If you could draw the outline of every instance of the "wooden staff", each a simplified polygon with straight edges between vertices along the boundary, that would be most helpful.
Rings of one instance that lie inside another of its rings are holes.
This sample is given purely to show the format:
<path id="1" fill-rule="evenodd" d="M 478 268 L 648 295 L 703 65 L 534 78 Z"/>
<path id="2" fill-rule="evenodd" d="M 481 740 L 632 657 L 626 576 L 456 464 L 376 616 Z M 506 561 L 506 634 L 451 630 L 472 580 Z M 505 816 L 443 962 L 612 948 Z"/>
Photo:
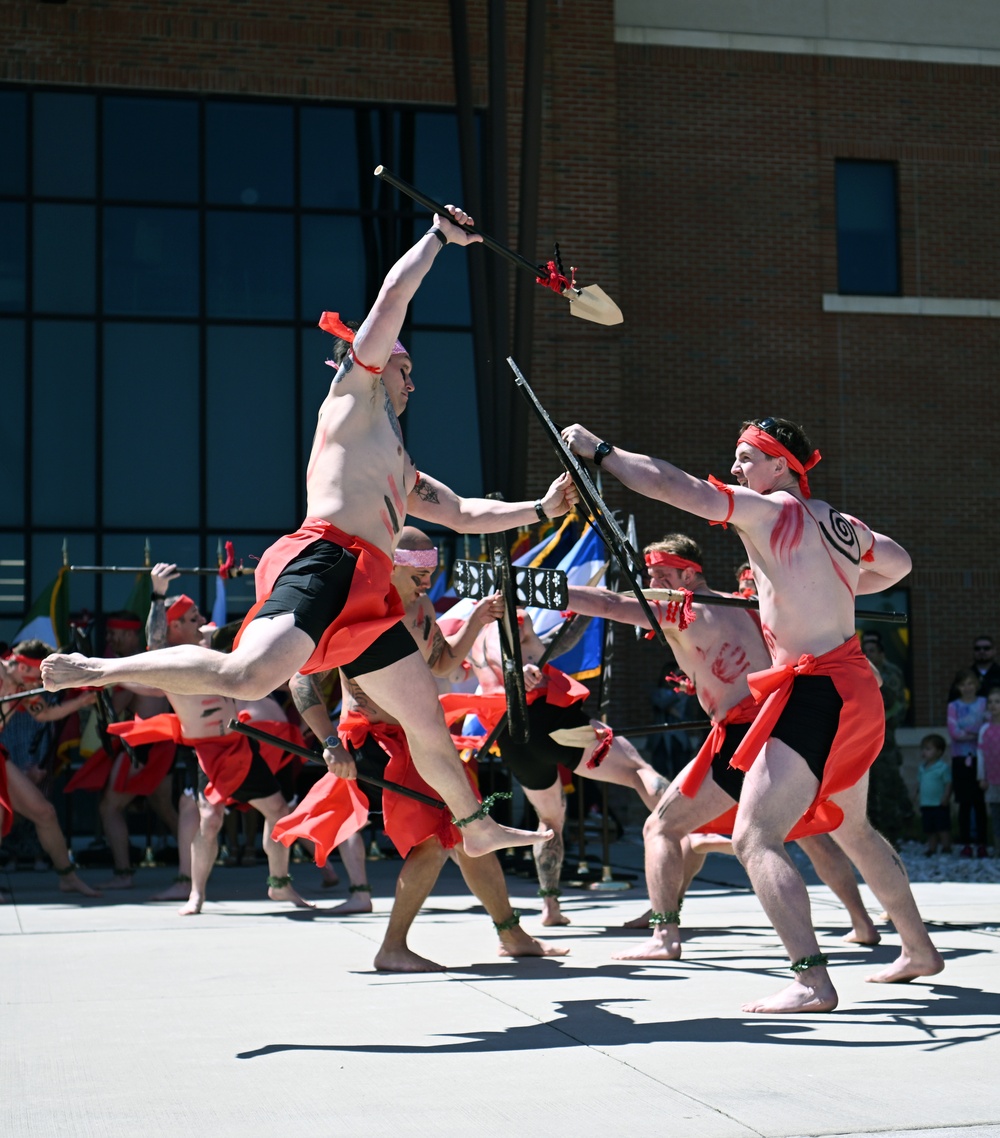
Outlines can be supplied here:
<path id="1" fill-rule="evenodd" d="M 68 566 L 69 572 L 82 572 L 116 574 L 144 574 L 150 572 L 150 566 L 109 566 L 72 565 Z M 182 575 L 197 575 L 218 576 L 222 571 L 219 566 L 214 567 L 177 567 L 176 572 Z M 241 565 L 231 567 L 224 572 L 228 578 L 243 576 L 252 576 L 255 572 L 255 567 L 245 567 Z"/>
<path id="2" fill-rule="evenodd" d="M 33 689 L 25 690 L 6 695 L 0 696 L 0 703 L 15 702 L 19 700 L 45 694 L 47 690 L 43 687 L 39 687 Z"/>

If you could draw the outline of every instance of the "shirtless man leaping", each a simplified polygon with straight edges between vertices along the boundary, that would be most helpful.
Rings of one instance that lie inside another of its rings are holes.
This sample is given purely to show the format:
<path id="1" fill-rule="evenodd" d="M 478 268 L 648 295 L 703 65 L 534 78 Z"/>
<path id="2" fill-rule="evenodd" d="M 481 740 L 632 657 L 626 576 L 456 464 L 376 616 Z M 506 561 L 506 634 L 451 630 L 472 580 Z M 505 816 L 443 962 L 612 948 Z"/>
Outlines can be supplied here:
<path id="1" fill-rule="evenodd" d="M 127 659 L 103 660 L 61 655 L 48 659 L 43 676 L 47 689 L 136 681 L 179 694 L 213 693 L 239 699 L 262 699 L 297 672 L 308 673 L 342 667 L 376 703 L 403 725 L 418 769 L 462 825 L 464 847 L 471 856 L 536 841 L 539 834 L 502 827 L 484 816 L 464 774 L 447 731 L 431 673 L 402 621 L 402 607 L 390 581 L 393 552 L 407 513 L 461 532 L 495 532 L 533 523 L 537 518 L 536 503 L 460 498 L 445 485 L 418 471 L 404 448 L 399 419 L 413 390 L 411 357 L 398 338 L 409 303 L 434 260 L 447 244 L 467 245 L 481 239 L 461 226 L 472 221 L 464 212 L 452 206 L 390 270 L 369 315 L 355 336 L 333 313 L 324 314 L 320 326 L 350 343 L 321 407 L 307 471 L 307 517 L 299 531 L 278 541 L 264 555 L 255 573 L 258 602 L 249 613 L 235 650 L 226 656 L 193 646 L 170 648 Z M 575 488 L 565 474 L 552 484 L 537 505 L 550 518 L 565 513 L 577 498 Z"/>
<path id="2" fill-rule="evenodd" d="M 699 702 L 712 722 L 712 730 L 699 752 L 673 782 L 644 824 L 645 871 L 652 909 L 647 918 L 652 934 L 647 942 L 614 955 L 615 959 L 673 960 L 681 958 L 680 901 L 708 851 L 732 852 L 731 844 L 716 837 L 692 838 L 690 851 L 684 837 L 696 831 L 730 833 L 743 783 L 743 772 L 729 767 L 729 761 L 759 710 L 747 684 L 747 674 L 768 667 L 770 660 L 755 612 L 700 602 L 698 597 L 730 596 L 710 589 L 703 575 L 701 547 L 685 534 L 671 534 L 645 548 L 644 555 L 650 582 L 653 589 L 686 590 L 694 594 L 686 612 L 678 604 L 653 600 L 651 604 L 682 672 L 693 682 Z M 881 939 L 863 904 L 849 860 L 827 834 L 798 838 L 820 877 L 845 905 L 853 923 L 845 941 L 874 945 Z M 601 588 L 569 586 L 569 607 L 576 612 L 637 625 L 646 623 L 640 604 L 634 597 Z"/>
<path id="3" fill-rule="evenodd" d="M 763 705 L 731 764 L 747 771 L 733 833 L 734 848 L 789 955 L 795 980 L 773 996 L 744 1005 L 744 1010 L 771 1013 L 832 1011 L 838 1001 L 813 930 L 806 887 L 783 845 L 800 818 L 831 831 L 891 916 L 902 941 L 900 956 L 870 981 L 901 982 L 941 972 L 944 963 L 929 939 L 913 899 L 904 866 L 889 844 L 871 828 L 866 815 L 867 771 L 881 748 L 885 722 L 877 682 L 855 638 L 854 597 L 891 587 L 910 571 L 910 557 L 897 543 L 811 496 L 806 473 L 819 459 L 801 428 L 785 420 L 770 418 L 743 424 L 732 469 L 738 487 L 699 479 L 662 460 L 612 447 L 576 423 L 562 434 L 576 454 L 603 462 L 603 468 L 634 490 L 714 522 L 733 525 L 744 543 L 759 593 L 762 630 L 774 667 L 748 676 L 751 690 Z"/>

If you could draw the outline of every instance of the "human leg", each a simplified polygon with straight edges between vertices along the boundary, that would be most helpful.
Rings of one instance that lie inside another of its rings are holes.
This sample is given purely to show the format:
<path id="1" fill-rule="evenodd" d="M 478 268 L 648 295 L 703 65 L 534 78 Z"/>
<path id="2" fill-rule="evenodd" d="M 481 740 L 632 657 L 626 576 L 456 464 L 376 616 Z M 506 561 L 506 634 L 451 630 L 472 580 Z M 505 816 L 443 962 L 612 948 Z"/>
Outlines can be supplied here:
<path id="1" fill-rule="evenodd" d="M 359 832 L 354 834 L 336 847 L 348 877 L 350 894 L 348 900 L 326 911 L 330 915 L 347 915 L 357 913 L 368 913 L 372 912 L 371 889 L 367 877 L 365 848 L 362 836 Z"/>
<path id="2" fill-rule="evenodd" d="M 207 895 L 207 882 L 218 855 L 218 835 L 222 828 L 225 814 L 225 806 L 207 801 L 203 794 L 199 794 L 197 802 L 199 824 L 192 841 L 191 874 L 192 880 L 187 903 L 178 911 L 181 916 L 200 914 Z"/>
<path id="3" fill-rule="evenodd" d="M 136 682 L 179 694 L 216 694 L 245 699 L 260 699 L 288 680 L 308 659 L 316 646 L 311 637 L 295 625 L 293 615 L 286 613 L 279 616 L 254 620 L 246 628 L 238 646 L 230 653 L 214 652 L 195 645 L 181 645 L 119 658 L 86 658 L 79 654 L 53 654 L 42 661 L 43 684 L 51 691 L 77 686 L 104 686 L 114 683 Z"/>
<path id="4" fill-rule="evenodd" d="M 407 943 L 408 933 L 417 914 L 431 892 L 448 854 L 436 839 L 429 838 L 412 849 L 406 857 L 397 880 L 394 900 L 384 938 L 374 960 L 374 967 L 379 971 L 402 972 L 418 972 L 445 971 L 444 967 L 420 956 L 410 950 Z"/>
<path id="5" fill-rule="evenodd" d="M 649 811 L 654 810 L 669 786 L 669 782 L 644 760 L 629 739 L 615 736 L 610 748 L 598 765 L 589 768 L 587 764 L 596 748 L 600 745 L 604 725 L 600 720 L 592 719 L 591 724 L 596 734 L 594 742 L 586 747 L 575 770 L 576 774 L 599 781 L 605 781 L 632 788 L 639 796 Z"/>
<path id="6" fill-rule="evenodd" d="M 832 837 L 855 864 L 880 903 L 891 917 L 893 924 L 901 939 L 900 955 L 889 967 L 866 979 L 870 982 L 883 983 L 905 982 L 920 976 L 933 975 L 943 970 L 944 962 L 930 940 L 913 898 L 905 867 L 896 852 L 883 837 L 871 827 L 866 815 L 867 776 L 832 800 L 844 811 L 844 821 Z"/>
<path id="7" fill-rule="evenodd" d="M 745 777 L 733 835 L 733 846 L 767 915 L 783 943 L 793 964 L 821 956 L 811 919 L 809 898 L 805 883 L 785 850 L 785 836 L 814 800 L 820 783 L 801 756 L 782 741 L 771 737 Z M 743 1010 L 772 1013 L 817 1012 L 833 1010 L 837 1003 L 837 995 L 824 965 L 817 962 L 796 972 L 796 980 L 774 996 L 743 1005 Z"/>
<path id="8" fill-rule="evenodd" d="M 538 833 L 501 826 L 488 816 L 480 815 L 480 804 L 474 795 L 445 724 L 433 678 L 423 659 L 415 649 L 410 655 L 378 670 L 352 676 L 363 690 L 385 711 L 399 722 L 405 731 L 414 763 L 419 773 L 441 796 L 454 817 L 461 820 L 464 850 L 472 856 L 479 856 L 497 849 L 535 844 L 540 838 Z"/>
<path id="9" fill-rule="evenodd" d="M 846 942 L 872 946 L 878 943 L 881 938 L 865 907 L 858 889 L 853 867 L 846 856 L 830 835 L 824 834 L 800 838 L 797 843 L 811 861 L 818 876 L 834 893 L 845 907 L 852 922 L 852 931 L 842 938 Z"/>
<path id="10" fill-rule="evenodd" d="M 651 938 L 634 948 L 613 954 L 613 959 L 672 960 L 681 957 L 680 916 L 681 899 L 693 876 L 692 857 L 703 859 L 703 855 L 694 854 L 684 840 L 691 830 L 707 823 L 733 807 L 734 799 L 719 787 L 710 776 L 705 779 L 694 798 L 685 797 L 680 791 L 683 772 L 665 793 L 657 807 L 647 819 L 643 829 L 645 870 L 651 908 L 648 922 L 651 929 Z"/>
<path id="11" fill-rule="evenodd" d="M 566 808 L 565 794 L 559 777 L 552 785 L 542 790 L 531 789 L 522 785 L 523 792 L 539 818 L 539 833 L 550 833 L 551 837 L 541 839 L 532 847 L 539 884 L 539 895 L 542 900 L 542 924 L 546 926 L 566 925 L 571 922 L 561 911 L 559 901 L 559 886 L 565 851 L 563 837 Z"/>
<path id="12" fill-rule="evenodd" d="M 136 796 L 113 790 L 114 784 L 121 766 L 130 764 L 128 756 L 123 752 L 116 759 L 106 788 L 103 794 L 98 808 L 107 843 L 112 855 L 113 878 L 101 884 L 102 889 L 127 889 L 133 886 L 133 875 L 130 844 L 126 815 L 127 806 Z"/>
<path id="13" fill-rule="evenodd" d="M 288 803 L 282 794 L 277 791 L 267 797 L 250 799 L 248 804 L 263 816 L 264 826 L 262 842 L 269 869 L 268 884 L 268 896 L 271 900 L 289 902 L 299 908 L 316 908 L 313 904 L 304 900 L 291 885 L 291 877 L 288 872 L 290 849 L 272 838 L 272 832 L 276 823 L 289 812 Z"/>
<path id="14" fill-rule="evenodd" d="M 498 954 L 502 956 L 563 956 L 569 954 L 569 948 L 548 943 L 529 936 L 522 928 L 511 904 L 499 858 L 494 854 L 472 859 L 457 846 L 453 852 L 467 886 L 483 905 L 494 924 L 500 940 Z"/>
<path id="15" fill-rule="evenodd" d="M 168 901 L 189 899 L 193 880 L 192 854 L 193 844 L 200 828 L 200 817 L 198 805 L 194 794 L 185 792 L 181 794 L 177 809 L 178 819 L 177 839 L 178 853 L 178 872 L 174 882 L 165 889 L 149 898 L 154 901 Z"/>
<path id="16" fill-rule="evenodd" d="M 35 826 L 40 844 L 50 858 L 59 877 L 59 889 L 63 892 L 77 892 L 89 897 L 100 897 L 101 893 L 87 885 L 78 875 L 73 867 L 64 835 L 61 831 L 53 804 L 45 797 L 34 783 L 9 759 L 6 763 L 6 771 L 9 800 L 14 812 L 28 818 Z"/>

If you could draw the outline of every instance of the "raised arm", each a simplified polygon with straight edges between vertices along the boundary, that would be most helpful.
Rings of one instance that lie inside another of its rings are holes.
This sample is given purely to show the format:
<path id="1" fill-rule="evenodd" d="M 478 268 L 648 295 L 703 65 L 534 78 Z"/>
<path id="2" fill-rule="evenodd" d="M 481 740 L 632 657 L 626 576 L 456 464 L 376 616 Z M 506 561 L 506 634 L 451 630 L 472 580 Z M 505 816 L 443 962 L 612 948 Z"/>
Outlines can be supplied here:
<path id="1" fill-rule="evenodd" d="M 449 636 L 445 636 L 435 622 L 435 627 L 442 641 L 442 650 L 431 664 L 431 670 L 435 676 L 457 682 L 462 679 L 462 663 L 470 652 L 481 631 L 488 625 L 503 616 L 504 606 L 502 593 L 495 593 L 477 602 L 465 624 L 456 632 Z"/>
<path id="2" fill-rule="evenodd" d="M 389 358 L 402 326 L 410 302 L 444 244 L 467 245 L 482 241 L 481 236 L 471 234 L 460 226 L 473 220 L 458 207 L 448 206 L 451 217 L 435 214 L 433 226 L 395 263 L 386 276 L 376 301 L 355 337 L 354 350 L 356 358 L 375 368 L 381 369 Z M 434 233 L 437 229 L 444 241 Z"/>
<path id="3" fill-rule="evenodd" d="M 862 571 L 858 583 L 857 594 L 875 593 L 894 586 L 912 570 L 912 561 L 909 555 L 898 543 L 884 535 L 873 531 L 869 531 L 873 540 L 870 560 L 862 559 L 860 566 Z"/>
<path id="4" fill-rule="evenodd" d="M 532 524 L 540 520 L 538 506 L 547 518 L 556 518 L 568 512 L 578 499 L 576 488 L 568 474 L 563 474 L 553 481 L 543 497 L 534 502 L 508 503 L 492 499 L 460 497 L 444 484 L 422 472 L 407 500 L 407 511 L 415 517 L 446 526 L 460 533 L 491 533 Z"/>

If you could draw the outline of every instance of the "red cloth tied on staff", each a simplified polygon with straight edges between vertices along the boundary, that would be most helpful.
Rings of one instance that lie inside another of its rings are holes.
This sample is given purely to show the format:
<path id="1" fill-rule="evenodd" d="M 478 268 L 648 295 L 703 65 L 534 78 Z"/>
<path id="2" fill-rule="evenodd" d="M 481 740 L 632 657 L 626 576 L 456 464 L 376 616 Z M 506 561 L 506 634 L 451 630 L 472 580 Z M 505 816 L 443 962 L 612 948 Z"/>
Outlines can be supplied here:
<path id="1" fill-rule="evenodd" d="M 5 748 L 0 745 L 0 838 L 6 836 L 10 831 L 13 823 L 14 813 L 10 799 L 7 782 L 6 765 L 9 755 Z"/>
<path id="2" fill-rule="evenodd" d="M 884 711 L 877 682 L 856 638 L 852 637 L 841 645 L 817 658 L 806 653 L 794 664 L 781 665 L 748 675 L 750 691 L 761 705 L 759 713 L 731 760 L 730 766 L 748 771 L 760 753 L 791 694 L 796 675 L 825 675 L 830 677 L 843 701 L 838 729 L 833 741 L 816 797 L 801 819 L 790 832 L 786 840 L 835 830 L 843 820 L 843 812 L 830 798 L 856 784 L 874 762 L 884 742 Z"/>
<path id="3" fill-rule="evenodd" d="M 272 828 L 272 838 L 289 848 L 299 837 L 311 841 L 315 849 L 315 863 L 321 867 L 325 865 L 334 848 L 364 827 L 368 819 L 369 806 L 367 798 L 356 782 L 339 778 L 328 772 L 311 789 L 299 805 Z"/>
<path id="4" fill-rule="evenodd" d="M 804 463 L 799 460 L 781 443 L 774 437 L 757 426 L 751 425 L 744 429 L 739 437 L 737 445 L 742 442 L 748 443 L 770 457 L 784 457 L 790 469 L 798 475 L 800 490 L 805 498 L 809 498 L 811 493 L 806 472 L 813 468 L 821 459 L 821 453 L 815 449 Z"/>
<path id="5" fill-rule="evenodd" d="M 248 613 L 235 640 L 237 647 L 243 633 L 270 595 L 276 581 L 283 569 L 316 540 L 325 540 L 348 550 L 357 560 L 345 606 L 327 629 L 309 659 L 298 671 L 304 673 L 327 671 L 354 660 L 386 630 L 404 616 L 404 608 L 391 581 L 393 563 L 385 553 L 364 540 L 345 533 L 321 518 L 307 517 L 295 533 L 282 537 L 265 551 L 255 571 L 255 581 L 257 601 Z"/>
<path id="6" fill-rule="evenodd" d="M 529 706 L 543 697 L 548 704 L 561 707 L 568 707 L 585 700 L 589 697 L 590 691 L 586 686 L 571 676 L 546 663 L 541 670 L 547 681 L 546 685 L 541 685 L 526 693 L 526 700 Z"/>
<path id="7" fill-rule="evenodd" d="M 403 858 L 416 846 L 430 838 L 435 838 L 447 850 L 462 843 L 461 831 L 452 823 L 450 810 L 437 808 L 383 789 L 382 799 L 383 803 L 384 830 Z M 370 735 L 390 758 L 384 773 L 384 779 L 432 797 L 439 797 L 438 792 L 424 780 L 417 770 L 412 758 L 404 731 L 400 725 L 372 722 L 355 709 L 340 721 L 338 733 L 345 746 L 349 743 L 356 749 L 361 747 Z M 477 801 L 481 801 L 473 772 L 463 763 L 463 768 Z"/>
<path id="8" fill-rule="evenodd" d="M 710 771 L 715 756 L 721 751 L 726 738 L 726 726 L 752 722 L 759 712 L 759 707 L 753 694 L 748 694 L 738 703 L 729 709 L 721 718 L 712 720 L 709 734 L 693 760 L 678 777 L 676 784 L 681 794 L 689 798 L 696 797 Z M 731 834 L 734 826 L 738 804 L 734 804 L 728 811 L 702 826 L 696 828 L 695 832 Z"/>

